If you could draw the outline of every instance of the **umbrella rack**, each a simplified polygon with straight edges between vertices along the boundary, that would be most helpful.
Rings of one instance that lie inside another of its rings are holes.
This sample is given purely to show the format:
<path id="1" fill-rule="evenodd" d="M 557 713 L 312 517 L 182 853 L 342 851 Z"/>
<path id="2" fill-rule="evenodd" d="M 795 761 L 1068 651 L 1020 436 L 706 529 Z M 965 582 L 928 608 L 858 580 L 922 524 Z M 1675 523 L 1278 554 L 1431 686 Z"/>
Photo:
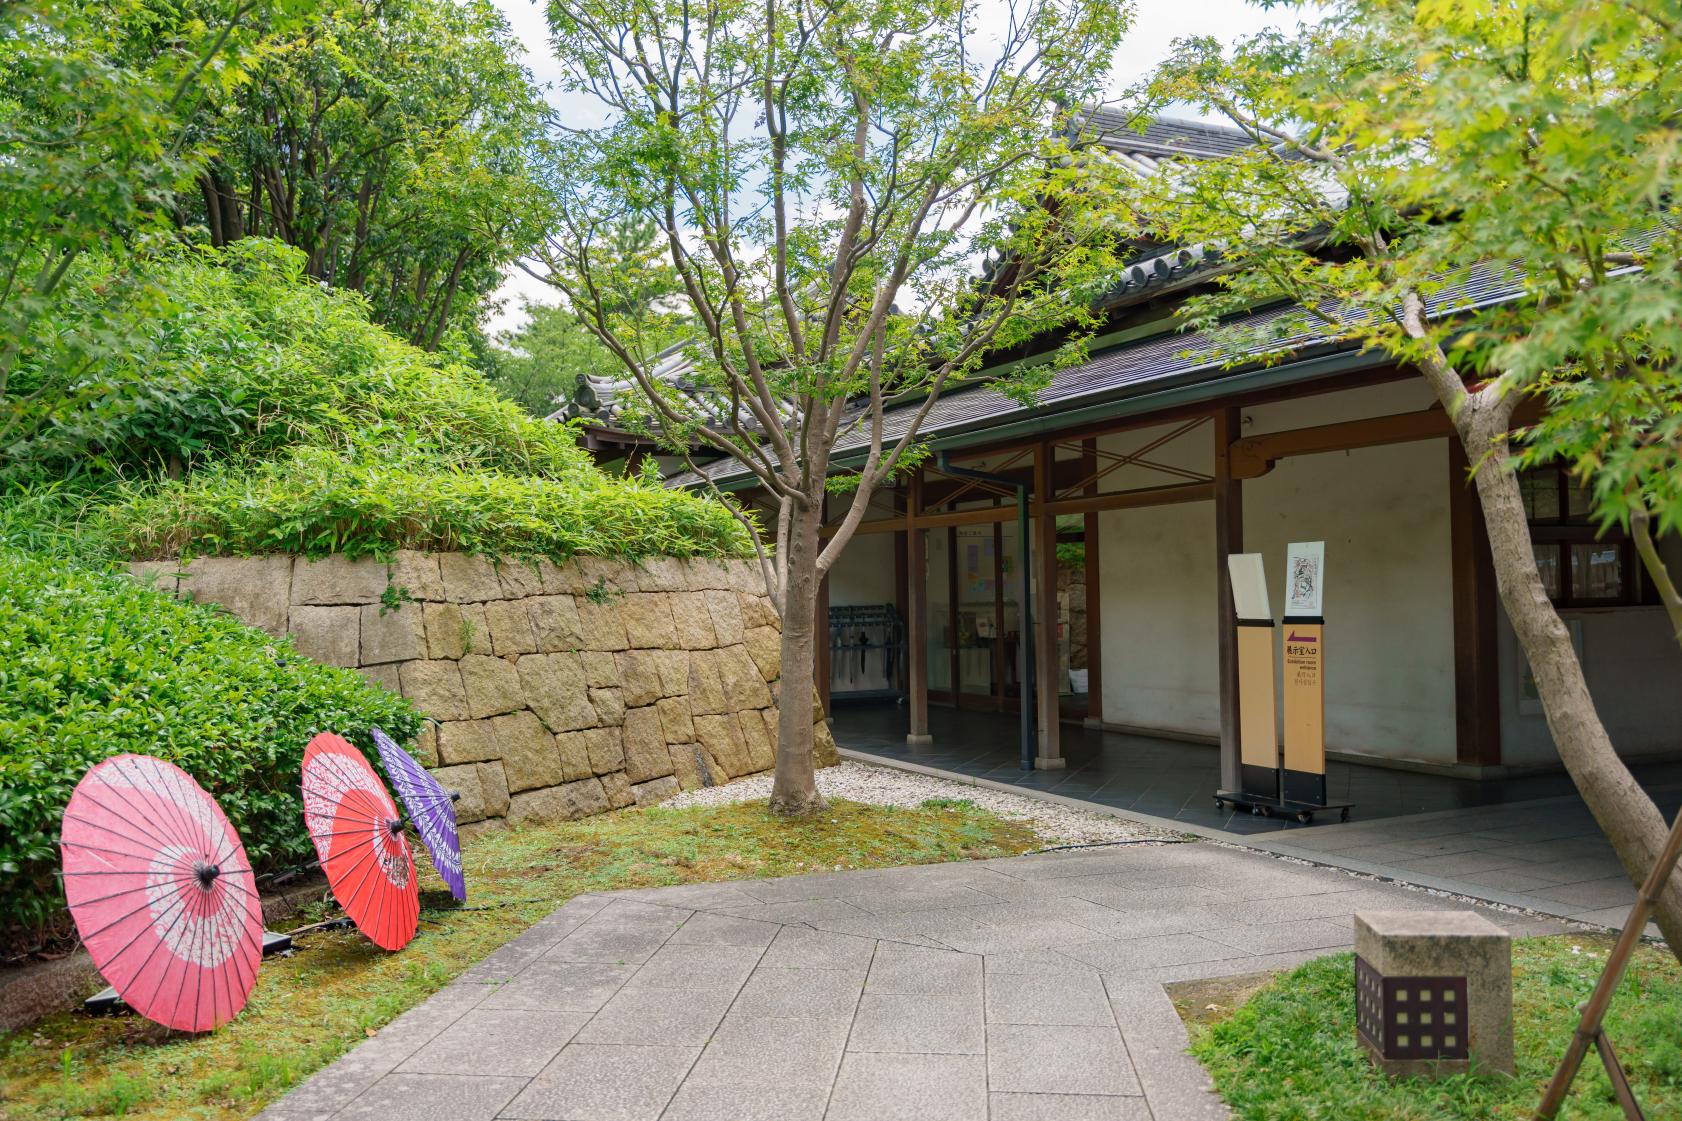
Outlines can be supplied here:
<path id="1" fill-rule="evenodd" d="M 904 620 L 893 604 L 831 606 L 828 612 L 829 634 L 829 685 L 832 698 L 862 699 L 904 697 L 906 685 L 906 638 Z"/>
<path id="2" fill-rule="evenodd" d="M 92 1014 L 112 1014 L 126 1010 L 126 1006 L 114 987 L 108 987 L 87 998 L 83 1003 L 84 1012 Z M 264 930 L 262 936 L 262 944 L 261 951 L 264 958 L 290 950 L 294 944 L 290 934 Z"/>

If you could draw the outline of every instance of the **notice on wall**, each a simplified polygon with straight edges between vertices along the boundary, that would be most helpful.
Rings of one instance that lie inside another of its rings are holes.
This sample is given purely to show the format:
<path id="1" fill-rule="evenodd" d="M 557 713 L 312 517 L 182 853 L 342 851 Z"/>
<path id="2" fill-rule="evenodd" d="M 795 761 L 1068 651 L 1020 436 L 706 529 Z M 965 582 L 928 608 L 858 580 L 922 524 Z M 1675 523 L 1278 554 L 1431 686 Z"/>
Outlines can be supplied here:
<path id="1" fill-rule="evenodd" d="M 1286 601 L 1284 613 L 1287 618 L 1320 618 L 1323 614 L 1322 606 L 1324 571 L 1324 541 L 1290 543 L 1287 549 L 1286 576 Z"/>

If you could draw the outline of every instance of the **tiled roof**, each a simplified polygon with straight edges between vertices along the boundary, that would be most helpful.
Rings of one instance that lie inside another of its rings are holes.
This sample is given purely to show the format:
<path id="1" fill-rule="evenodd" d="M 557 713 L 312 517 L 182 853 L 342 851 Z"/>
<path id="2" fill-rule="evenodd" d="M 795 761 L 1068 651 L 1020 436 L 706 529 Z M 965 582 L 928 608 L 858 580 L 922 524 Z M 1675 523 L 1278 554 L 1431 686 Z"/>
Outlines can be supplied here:
<path id="1" fill-rule="evenodd" d="M 1057 371 L 1032 405 L 1024 405 L 988 385 L 972 383 L 944 392 L 924 420 L 918 436 L 938 446 L 969 434 L 993 430 L 1025 420 L 1199 384 L 1214 389 L 1237 373 L 1229 356 L 1217 355 L 1213 341 L 1203 332 L 1172 332 L 1119 345 L 1097 354 L 1085 362 Z M 1480 269 L 1465 281 L 1437 293 L 1430 302 L 1430 314 L 1436 318 L 1511 300 L 1522 292 L 1522 282 L 1512 270 Z M 1356 348 L 1339 340 L 1330 326 L 1270 337 L 1251 351 L 1255 355 L 1289 349 L 1302 359 Z M 915 410 L 913 401 L 885 412 L 883 443 L 888 444 L 902 436 Z M 1284 320 L 1294 309 L 1282 305 L 1238 318 L 1232 325 L 1264 330 Z M 845 466 L 850 452 L 860 458 L 869 444 L 869 431 L 862 427 L 837 441 L 833 460 Z M 727 484 L 751 478 L 750 472 L 728 457 L 702 468 L 716 483 Z M 702 476 L 685 473 L 668 480 L 672 486 L 695 486 Z"/>

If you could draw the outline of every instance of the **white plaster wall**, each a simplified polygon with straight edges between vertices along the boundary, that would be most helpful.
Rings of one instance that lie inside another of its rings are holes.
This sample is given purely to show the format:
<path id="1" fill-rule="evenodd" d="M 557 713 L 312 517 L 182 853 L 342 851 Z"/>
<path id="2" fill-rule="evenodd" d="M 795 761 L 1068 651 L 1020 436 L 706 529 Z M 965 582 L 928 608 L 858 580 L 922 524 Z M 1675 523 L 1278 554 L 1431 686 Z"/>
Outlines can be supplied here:
<path id="1" fill-rule="evenodd" d="M 1618 752 L 1623 756 L 1682 755 L 1682 652 L 1671 635 L 1662 608 L 1654 607 L 1584 609 L 1562 612 L 1562 616 L 1581 631 L 1581 661 L 1596 708 Z M 1499 683 L 1503 764 L 1519 766 L 1555 764 L 1559 758 L 1544 717 L 1520 699 L 1525 661 L 1504 610 L 1498 616 L 1500 660 Z"/>
<path id="2" fill-rule="evenodd" d="M 895 602 L 895 535 L 891 533 L 860 533 L 851 538 L 830 574 L 829 600 L 832 605 L 873 605 Z"/>
<path id="3" fill-rule="evenodd" d="M 1443 440 L 1287 459 L 1262 478 L 1244 482 L 1245 550 L 1264 553 L 1275 616 L 1281 607 L 1285 545 L 1298 539 L 1327 541 L 1327 741 L 1333 750 L 1443 762 L 1455 759 L 1452 614 L 1449 579 L 1448 460 Z M 1218 679 L 1213 506 L 1208 502 L 1100 514 L 1105 721 L 1207 736 L 1218 733 Z M 1245 435 L 1425 407 L 1430 398 L 1421 385 L 1405 382 L 1248 410 Z M 1206 471 L 1212 461 L 1212 434 L 1206 426 L 1151 454 L 1153 459 Z M 1163 485 L 1174 480 L 1129 466 L 1113 486 Z M 1105 450 L 1121 453 L 1139 448 L 1150 436 L 1128 433 L 1104 439 Z"/>
<path id="4" fill-rule="evenodd" d="M 1264 554 L 1270 598 L 1276 617 L 1282 614 L 1285 552 L 1290 541 L 1326 541 L 1326 741 L 1331 750 L 1447 763 L 1456 758 L 1448 450 L 1444 439 L 1286 459 L 1264 477 L 1244 483 L 1245 550 Z"/>
<path id="5" fill-rule="evenodd" d="M 1218 667 L 1213 504 L 1201 502 L 1099 514 L 1103 714 L 1106 722 L 1147 729 L 1211 736 L 1219 733 Z"/>

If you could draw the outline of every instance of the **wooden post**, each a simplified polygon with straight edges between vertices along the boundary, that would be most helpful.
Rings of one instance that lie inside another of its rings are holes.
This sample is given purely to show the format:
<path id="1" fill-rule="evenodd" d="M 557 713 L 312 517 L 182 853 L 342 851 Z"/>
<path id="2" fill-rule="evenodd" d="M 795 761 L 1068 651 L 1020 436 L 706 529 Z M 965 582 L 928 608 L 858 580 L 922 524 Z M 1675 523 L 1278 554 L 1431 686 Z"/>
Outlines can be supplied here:
<path id="1" fill-rule="evenodd" d="M 1214 413 L 1214 481 L 1216 587 L 1218 626 L 1219 721 L 1220 731 L 1220 789 L 1235 790 L 1240 788 L 1239 680 L 1236 618 L 1227 559 L 1229 555 L 1243 551 L 1242 483 L 1232 477 L 1229 448 L 1242 429 L 1239 409 L 1223 408 Z"/>
<path id="2" fill-rule="evenodd" d="M 953 709 L 960 708 L 962 695 L 961 666 L 961 648 L 959 639 L 960 607 L 958 586 L 957 543 L 957 526 L 949 526 L 947 530 L 947 567 L 948 631 L 949 685 Z"/>
<path id="3" fill-rule="evenodd" d="M 1457 762 L 1490 767 L 1501 762 L 1501 748 L 1495 578 L 1490 547 L 1479 502 L 1468 474 L 1468 460 L 1457 436 L 1447 439 L 1450 479 L 1451 569 Z"/>
<path id="4" fill-rule="evenodd" d="M 1098 512 L 1085 513 L 1083 534 L 1085 558 L 1084 581 L 1088 686 L 1086 725 L 1092 728 L 1101 725 L 1103 717 L 1102 706 L 1101 622 L 1099 520 Z M 1083 445 L 1083 473 L 1090 478 L 1097 470 L 1096 439 L 1087 439 Z M 1087 493 L 1094 496 L 1098 491 L 1098 482 L 1094 480 L 1087 484 Z"/>
<path id="5" fill-rule="evenodd" d="M 903 623 L 908 609 L 908 542 L 910 534 L 904 530 L 893 533 L 895 573 L 894 578 L 894 605 Z M 905 669 L 904 650 L 896 663 L 895 680 L 904 680 Z M 908 632 L 902 629 L 901 641 L 908 641 Z M 888 682 L 890 688 L 897 687 L 894 679 Z"/>
<path id="6" fill-rule="evenodd" d="M 1050 442 L 1041 440 L 1034 449 L 1034 501 L 1039 513 L 1034 535 L 1035 571 L 1038 585 L 1035 596 L 1035 622 L 1036 699 L 1039 744 L 1035 762 L 1036 769 L 1060 769 L 1066 765 L 1060 750 L 1060 682 L 1057 633 L 1056 556 L 1056 516 L 1049 511 L 1054 496 L 1053 470 L 1054 448 Z"/>
<path id="7" fill-rule="evenodd" d="M 992 576 L 994 587 L 994 635 L 992 641 L 993 707 L 999 711 L 1004 711 L 1006 695 L 1006 667 L 1004 649 L 1004 591 L 1002 559 L 1004 535 L 1004 522 L 993 522 L 993 567 Z M 1000 503 L 995 498 L 995 506 Z"/>
<path id="8" fill-rule="evenodd" d="M 914 519 L 921 510 L 923 475 L 919 468 L 910 479 L 905 535 L 907 546 L 906 623 L 907 705 L 909 720 L 907 744 L 927 744 L 932 742 L 928 723 L 927 640 L 928 607 L 926 531 L 915 527 Z"/>

